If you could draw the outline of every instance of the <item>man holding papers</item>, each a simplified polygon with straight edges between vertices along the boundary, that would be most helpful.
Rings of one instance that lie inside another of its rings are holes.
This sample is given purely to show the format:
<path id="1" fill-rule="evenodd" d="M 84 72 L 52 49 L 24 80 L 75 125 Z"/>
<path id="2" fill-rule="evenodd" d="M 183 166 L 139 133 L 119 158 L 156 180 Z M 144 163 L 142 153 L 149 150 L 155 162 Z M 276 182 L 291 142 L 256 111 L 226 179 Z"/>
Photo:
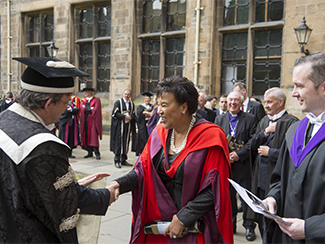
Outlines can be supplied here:
<path id="1" fill-rule="evenodd" d="M 272 214 L 276 212 L 279 216 L 283 216 L 284 221 L 291 223 L 290 226 L 276 220 L 277 225 L 267 225 L 269 231 L 274 227 L 274 233 L 270 235 L 268 229 L 266 233 L 266 243 L 296 243 L 298 239 L 300 243 L 324 243 L 325 233 L 323 229 L 325 218 L 325 196 L 324 192 L 325 182 L 325 159 L 324 155 L 325 149 L 325 70 L 325 53 L 319 53 L 297 59 L 294 66 L 293 79 L 294 88 L 292 94 L 292 96 L 297 98 L 302 112 L 308 112 L 309 114 L 302 121 L 294 123 L 289 129 L 282 144 L 279 157 L 271 178 L 271 188 L 266 199 L 264 201 Z"/>

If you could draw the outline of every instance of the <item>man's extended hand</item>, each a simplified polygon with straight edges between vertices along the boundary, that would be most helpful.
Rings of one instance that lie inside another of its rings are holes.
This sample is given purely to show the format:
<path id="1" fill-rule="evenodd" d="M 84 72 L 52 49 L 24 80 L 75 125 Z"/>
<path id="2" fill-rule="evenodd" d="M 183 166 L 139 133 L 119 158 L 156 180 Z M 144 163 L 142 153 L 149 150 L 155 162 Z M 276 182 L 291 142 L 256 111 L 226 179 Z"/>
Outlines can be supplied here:
<path id="1" fill-rule="evenodd" d="M 305 239 L 305 233 L 304 229 L 305 224 L 305 220 L 301 219 L 293 218 L 283 218 L 283 220 L 293 224 L 289 226 L 277 220 L 275 220 L 276 222 L 279 226 L 282 231 L 288 235 L 294 240 L 301 240 Z"/>
<path id="2" fill-rule="evenodd" d="M 88 186 L 93 183 L 102 179 L 105 177 L 107 177 L 111 175 L 108 173 L 98 173 L 88 176 L 85 177 L 79 180 L 78 179 L 78 184 L 81 185 L 83 185 L 87 187 Z"/>
<path id="3" fill-rule="evenodd" d="M 119 195 L 119 188 L 120 186 L 118 182 L 116 181 L 111 182 L 106 188 L 110 191 L 110 203 L 109 203 L 110 205 L 118 199 Z"/>

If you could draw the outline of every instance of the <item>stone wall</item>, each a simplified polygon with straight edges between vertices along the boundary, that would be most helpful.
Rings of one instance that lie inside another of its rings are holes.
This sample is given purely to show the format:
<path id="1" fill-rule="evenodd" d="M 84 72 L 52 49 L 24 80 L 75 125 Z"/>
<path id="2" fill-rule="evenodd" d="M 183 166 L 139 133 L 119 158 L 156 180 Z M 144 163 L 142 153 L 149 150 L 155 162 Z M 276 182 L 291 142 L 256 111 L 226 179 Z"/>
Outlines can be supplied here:
<path id="1" fill-rule="evenodd" d="M 97 96 L 101 98 L 102 103 L 104 130 L 108 132 L 110 124 L 110 116 L 114 101 L 122 96 L 124 89 L 129 88 L 133 91 L 132 96 L 134 100 L 140 95 L 141 43 L 137 36 L 141 33 L 141 16 L 137 13 L 141 12 L 143 0 L 111 0 L 112 12 L 111 59 L 111 93 L 98 93 Z M 297 101 L 291 98 L 292 84 L 291 80 L 294 60 L 302 55 L 293 29 L 301 24 L 302 16 L 306 17 L 307 24 L 313 31 L 307 46 L 310 53 L 325 51 L 325 4 L 323 0 L 285 0 L 282 57 L 281 86 L 287 93 L 288 97 L 287 106 L 289 111 L 301 117 L 305 116 L 300 111 Z M 54 22 L 55 28 L 54 34 L 55 44 L 60 48 L 57 58 L 75 63 L 77 59 L 75 52 L 74 36 L 75 26 L 73 26 L 73 5 L 88 3 L 100 2 L 102 1 L 84 0 L 16 0 L 10 1 L 11 27 L 11 43 L 10 47 L 11 57 L 26 56 L 26 48 L 21 44 L 25 42 L 23 19 L 23 13 L 48 9 L 53 9 L 55 18 Z M 201 0 L 201 5 L 203 9 L 200 13 L 199 60 L 198 86 L 204 93 L 219 95 L 220 91 L 220 77 L 221 71 L 220 62 L 221 58 L 220 45 L 220 34 L 216 31 L 222 20 L 223 10 L 220 3 L 215 0 Z M 195 41 L 196 11 L 197 0 L 187 0 L 185 75 L 191 80 L 194 80 Z M 0 96 L 8 89 L 7 62 L 7 52 L 8 48 L 7 41 L 8 36 L 7 29 L 7 0 L 0 0 L 0 72 L 1 76 L 0 89 Z M 19 88 L 19 81 L 23 67 L 16 62 L 11 60 L 11 90 L 15 93 Z M 82 98 L 83 94 L 79 91 L 78 96 Z"/>

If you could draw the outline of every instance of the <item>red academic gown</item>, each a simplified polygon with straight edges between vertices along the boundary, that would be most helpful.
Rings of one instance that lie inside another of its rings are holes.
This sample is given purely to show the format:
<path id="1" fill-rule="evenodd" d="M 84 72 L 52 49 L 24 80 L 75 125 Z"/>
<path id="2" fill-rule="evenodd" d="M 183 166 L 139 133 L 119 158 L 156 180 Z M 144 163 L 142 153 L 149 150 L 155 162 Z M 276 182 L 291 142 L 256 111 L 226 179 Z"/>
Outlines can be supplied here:
<path id="1" fill-rule="evenodd" d="M 174 214 L 177 214 L 177 210 L 167 190 L 164 186 L 152 163 L 152 159 L 159 151 L 163 146 L 165 154 L 167 153 L 166 142 L 170 137 L 167 129 L 164 129 L 162 125 L 158 125 L 149 138 L 147 144 L 144 149 L 135 166 L 135 172 L 137 173 L 139 185 L 138 189 L 132 192 L 133 199 L 132 204 L 133 219 L 132 224 L 132 234 L 130 243 L 233 243 L 232 216 L 230 198 L 229 183 L 227 179 L 230 177 L 230 165 L 227 139 L 221 128 L 211 123 L 201 123 L 206 120 L 199 120 L 190 132 L 188 136 L 186 147 L 176 158 L 169 169 L 164 168 L 168 175 L 172 177 L 181 163 L 185 160 L 182 199 L 182 207 L 197 196 L 200 192 L 211 184 L 214 197 L 214 208 L 207 213 L 202 219 L 205 223 L 206 227 L 204 233 L 194 234 L 188 234 L 179 239 L 171 239 L 167 236 L 159 235 L 145 235 L 143 231 L 144 225 L 153 221 L 171 219 Z"/>
<path id="2" fill-rule="evenodd" d="M 87 98 L 84 98 L 81 102 L 80 110 L 81 114 L 80 120 L 81 134 L 81 147 L 86 150 L 87 150 L 87 145 L 95 147 L 99 147 L 99 141 L 98 136 L 102 140 L 102 121 L 101 104 L 100 99 L 96 97 L 92 97 L 91 101 L 90 102 L 90 107 L 93 107 L 92 112 L 92 113 L 88 115 L 88 124 L 87 128 L 85 128 L 85 106 L 87 102 Z M 85 130 L 87 129 L 88 131 L 88 143 L 86 143 L 85 138 Z"/>

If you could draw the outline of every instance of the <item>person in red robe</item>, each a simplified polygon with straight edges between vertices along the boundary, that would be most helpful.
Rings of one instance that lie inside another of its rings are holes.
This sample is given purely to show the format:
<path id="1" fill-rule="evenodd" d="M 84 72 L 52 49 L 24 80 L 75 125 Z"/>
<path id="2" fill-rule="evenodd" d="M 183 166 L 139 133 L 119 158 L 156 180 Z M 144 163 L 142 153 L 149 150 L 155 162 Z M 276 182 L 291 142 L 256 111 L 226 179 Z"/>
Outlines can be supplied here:
<path id="1" fill-rule="evenodd" d="M 97 161 L 100 159 L 99 144 L 99 139 L 102 140 L 102 120 L 101 103 L 99 98 L 93 96 L 94 88 L 83 88 L 86 97 L 81 101 L 80 111 L 81 117 L 80 116 L 81 138 L 81 147 L 89 152 L 84 158 L 91 157 L 93 156 L 93 150 L 95 153 Z"/>
<path id="2" fill-rule="evenodd" d="M 193 83 L 183 77 L 173 76 L 160 81 L 157 86 L 158 112 L 161 118 L 161 123 L 154 130 L 150 136 L 146 145 L 133 170 L 124 176 L 117 179 L 110 184 L 115 190 L 115 195 L 121 194 L 132 191 L 132 210 L 133 214 L 131 243 L 233 243 L 232 218 L 230 195 L 230 189 L 228 179 L 230 175 L 230 166 L 227 137 L 221 128 L 203 119 L 200 119 L 194 115 L 198 105 L 198 93 Z M 169 222 L 161 233 L 149 234 L 157 229 L 151 223 L 160 220 Z M 143 231 L 149 227 L 152 231 Z"/>

